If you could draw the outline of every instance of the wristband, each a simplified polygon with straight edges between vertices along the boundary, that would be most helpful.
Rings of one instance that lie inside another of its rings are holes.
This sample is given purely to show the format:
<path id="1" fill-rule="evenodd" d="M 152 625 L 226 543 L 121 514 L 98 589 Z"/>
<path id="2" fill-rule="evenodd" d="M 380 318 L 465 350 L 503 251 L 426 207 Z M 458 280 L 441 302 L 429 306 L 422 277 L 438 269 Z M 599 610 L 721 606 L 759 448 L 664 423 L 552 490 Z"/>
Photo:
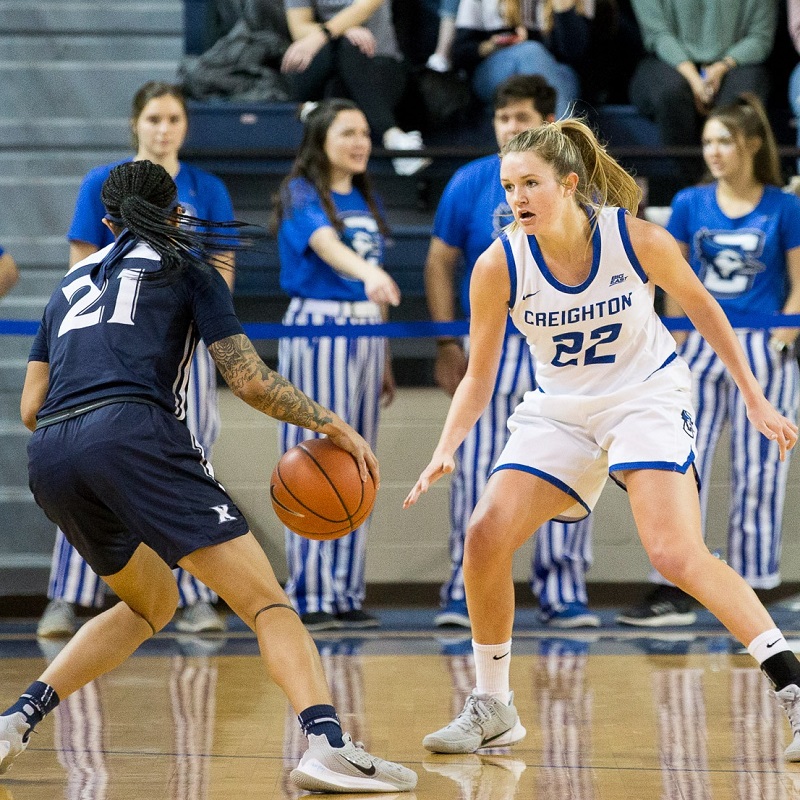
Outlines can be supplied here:
<path id="1" fill-rule="evenodd" d="M 336 38 L 330 29 L 328 28 L 326 23 L 320 23 L 320 29 L 323 33 L 329 42 Z"/>

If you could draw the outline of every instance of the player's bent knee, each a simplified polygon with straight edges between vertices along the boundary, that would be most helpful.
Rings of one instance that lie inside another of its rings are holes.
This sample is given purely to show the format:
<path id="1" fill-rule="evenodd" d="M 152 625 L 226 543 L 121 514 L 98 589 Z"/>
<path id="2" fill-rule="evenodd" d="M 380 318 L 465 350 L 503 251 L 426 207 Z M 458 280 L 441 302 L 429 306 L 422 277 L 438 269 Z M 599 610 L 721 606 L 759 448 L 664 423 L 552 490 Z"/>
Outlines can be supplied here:
<path id="1" fill-rule="evenodd" d="M 468 561 L 479 564 L 489 562 L 500 556 L 505 555 L 505 550 L 510 549 L 513 553 L 513 548 L 498 531 L 497 526 L 488 521 L 486 517 L 470 523 L 466 532 L 464 557 L 465 565 Z"/>
<path id="2" fill-rule="evenodd" d="M 667 580 L 678 585 L 682 584 L 688 568 L 693 561 L 692 555 L 683 548 L 678 548 L 660 544 L 648 549 L 648 556 L 654 569 Z"/>
<path id="3" fill-rule="evenodd" d="M 129 609 L 149 625 L 154 634 L 162 630 L 173 618 L 179 604 L 179 594 L 176 585 L 160 595 L 157 602 L 143 606 L 138 605 L 134 608 L 131 604 L 127 603 Z"/>

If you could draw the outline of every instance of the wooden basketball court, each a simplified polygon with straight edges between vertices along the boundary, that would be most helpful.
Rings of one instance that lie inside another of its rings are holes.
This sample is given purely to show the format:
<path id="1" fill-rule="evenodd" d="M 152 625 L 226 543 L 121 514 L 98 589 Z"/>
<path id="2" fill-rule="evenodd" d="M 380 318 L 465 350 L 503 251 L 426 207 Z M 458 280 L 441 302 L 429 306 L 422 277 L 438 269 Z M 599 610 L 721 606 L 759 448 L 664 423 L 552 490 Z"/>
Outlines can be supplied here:
<path id="1" fill-rule="evenodd" d="M 371 633 L 354 638 L 317 638 L 344 727 L 376 754 L 403 762 L 419 773 L 417 791 L 398 796 L 425 800 L 506 800 L 513 797 L 535 800 L 787 800 L 800 797 L 800 766 L 784 765 L 781 752 L 789 740 L 789 727 L 753 662 L 727 636 L 674 633 L 651 639 L 639 633 L 601 633 L 585 637 L 575 633 L 558 639 L 535 631 L 517 633 L 511 681 L 527 738 L 516 747 L 461 756 L 433 756 L 421 747 L 422 736 L 444 724 L 459 711 L 474 681 L 468 638 L 420 632 Z M 216 640 L 161 634 L 121 668 L 70 697 L 39 728 L 28 750 L 0 780 L 0 800 L 247 800 L 301 797 L 287 777 L 305 746 L 294 717 L 280 691 L 266 678 L 252 638 L 244 630 Z M 38 645 L 32 633 L 21 631 L 0 638 L 0 703 L 12 702 L 57 650 L 58 644 Z"/>

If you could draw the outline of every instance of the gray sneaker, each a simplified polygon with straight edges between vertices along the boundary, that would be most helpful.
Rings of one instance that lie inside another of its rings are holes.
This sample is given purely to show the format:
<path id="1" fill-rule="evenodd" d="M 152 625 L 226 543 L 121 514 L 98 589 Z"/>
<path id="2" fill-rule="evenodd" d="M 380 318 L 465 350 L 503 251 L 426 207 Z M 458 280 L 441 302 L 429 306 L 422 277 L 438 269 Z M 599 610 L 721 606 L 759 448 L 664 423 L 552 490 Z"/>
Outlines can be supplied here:
<path id="1" fill-rule="evenodd" d="M 185 607 L 175 623 L 177 630 L 184 633 L 224 632 L 226 628 L 225 620 L 218 613 L 212 604 L 206 601 L 200 601 L 192 605 Z"/>
<path id="2" fill-rule="evenodd" d="M 26 735 L 29 730 L 29 726 L 21 712 L 16 712 L 12 715 L 0 716 L 0 774 L 7 772 L 15 758 L 26 749 L 28 742 Z"/>
<path id="3" fill-rule="evenodd" d="M 344 747 L 333 748 L 324 735 L 313 735 L 309 737 L 309 747 L 296 768 L 291 773 L 291 780 L 297 786 L 308 791 L 345 793 L 366 792 L 370 793 L 408 791 L 416 787 L 417 777 L 415 772 L 401 765 L 378 758 L 367 753 L 361 744 L 354 744 L 348 734 L 344 735 Z"/>
<path id="4" fill-rule="evenodd" d="M 522 740 L 526 734 L 526 729 L 521 725 L 517 711 L 513 703 L 513 692 L 508 706 L 504 704 L 496 698 L 478 695 L 473 692 L 467 699 L 461 713 L 448 725 L 440 730 L 426 736 L 423 740 L 423 746 L 431 752 L 444 753 L 472 753 L 481 748 L 507 746 Z"/>
<path id="5" fill-rule="evenodd" d="M 49 602 L 37 626 L 37 637 L 52 638 L 69 637 L 73 635 L 77 628 L 76 616 L 73 605 L 66 600 L 54 599 Z"/>
<path id="6" fill-rule="evenodd" d="M 791 762 L 800 762 L 800 687 L 794 684 L 790 684 L 779 691 L 772 693 L 783 707 L 788 717 L 793 735 L 792 741 L 784 752 L 784 760 Z"/>

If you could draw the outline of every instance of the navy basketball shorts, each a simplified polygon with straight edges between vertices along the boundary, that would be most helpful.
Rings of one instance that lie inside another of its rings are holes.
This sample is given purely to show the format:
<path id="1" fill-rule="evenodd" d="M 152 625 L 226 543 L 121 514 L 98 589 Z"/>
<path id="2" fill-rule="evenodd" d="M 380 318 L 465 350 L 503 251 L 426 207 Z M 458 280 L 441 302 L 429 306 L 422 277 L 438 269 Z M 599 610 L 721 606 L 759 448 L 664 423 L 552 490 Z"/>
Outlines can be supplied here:
<path id="1" fill-rule="evenodd" d="M 37 503 L 98 575 L 114 575 L 125 566 L 141 542 L 153 549 L 170 567 L 195 550 L 234 539 L 250 530 L 246 519 L 216 479 L 212 469 L 185 424 L 159 407 L 135 402 L 122 402 L 108 405 L 35 431 L 28 444 L 30 488 Z"/>
<path id="2" fill-rule="evenodd" d="M 516 469 L 538 476 L 568 494 L 576 502 L 557 520 L 568 522 L 583 519 L 594 509 L 609 475 L 624 489 L 623 475 L 628 470 L 649 469 L 685 473 L 695 461 L 695 429 L 691 393 L 691 375 L 683 359 L 677 359 L 644 381 L 603 396 L 555 396 L 536 391 L 528 392 L 509 420 L 510 437 L 493 470 Z"/>

